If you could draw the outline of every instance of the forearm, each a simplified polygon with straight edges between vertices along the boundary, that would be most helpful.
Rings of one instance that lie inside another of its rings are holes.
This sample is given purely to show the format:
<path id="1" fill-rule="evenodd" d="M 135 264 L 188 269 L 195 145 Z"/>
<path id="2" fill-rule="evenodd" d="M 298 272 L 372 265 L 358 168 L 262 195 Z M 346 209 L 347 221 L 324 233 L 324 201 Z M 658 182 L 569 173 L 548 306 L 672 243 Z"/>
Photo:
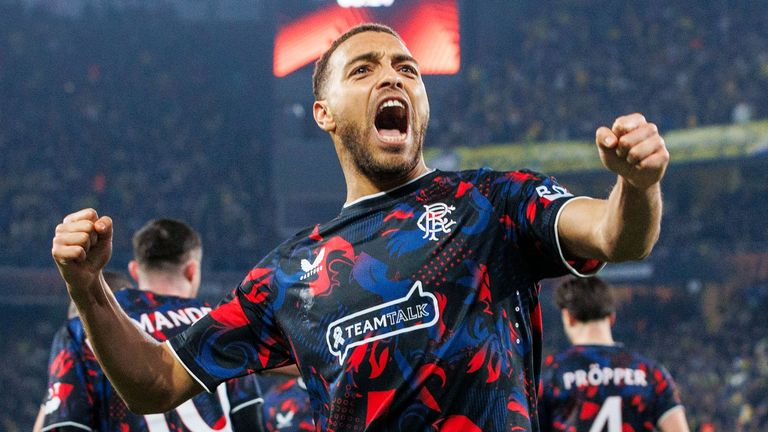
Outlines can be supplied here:
<path id="1" fill-rule="evenodd" d="M 597 228 L 603 236 L 603 245 L 607 261 L 622 261 L 642 259 L 649 255 L 659 236 L 660 232 L 662 209 L 661 189 L 659 182 L 643 190 L 632 186 L 620 176 L 616 185 L 612 191 L 607 202 L 606 210 L 599 222 Z"/>
<path id="2" fill-rule="evenodd" d="M 164 347 L 144 332 L 123 311 L 103 278 L 99 278 L 101 286 L 69 291 L 88 294 L 73 298 L 78 308 L 89 341 L 98 360 L 110 381 L 131 410 L 138 413 L 161 412 L 171 409 L 190 397 L 178 391 L 182 387 L 174 383 L 174 365 L 176 361 Z"/>
<path id="3" fill-rule="evenodd" d="M 561 214 L 558 229 L 562 245 L 570 256 L 613 262 L 641 259 L 649 254 L 659 235 L 662 205 L 660 188 L 658 183 L 644 190 L 639 190 L 626 183 L 620 176 L 616 185 L 607 200 L 580 199 L 567 203 Z"/>

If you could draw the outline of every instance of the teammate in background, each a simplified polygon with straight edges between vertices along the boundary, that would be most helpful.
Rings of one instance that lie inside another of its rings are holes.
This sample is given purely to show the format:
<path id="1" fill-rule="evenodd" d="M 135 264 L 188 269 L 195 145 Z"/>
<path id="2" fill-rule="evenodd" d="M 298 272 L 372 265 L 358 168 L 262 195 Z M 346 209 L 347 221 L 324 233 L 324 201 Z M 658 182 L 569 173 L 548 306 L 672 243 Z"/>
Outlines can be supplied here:
<path id="1" fill-rule="evenodd" d="M 49 367 L 49 385 L 48 396 L 43 406 L 44 417 L 41 431 L 99 430 L 103 432 L 156 431 L 262 431 L 261 407 L 262 399 L 254 376 L 233 380 L 217 388 L 213 394 L 200 395 L 165 414 L 139 415 L 130 412 L 110 384 L 99 366 L 86 338 L 82 322 L 75 313 L 54 339 Z M 212 309 L 208 304 L 195 299 L 200 285 L 201 243 L 198 234 L 182 222 L 169 219 L 159 219 L 148 222 L 133 237 L 134 257 L 127 268 L 140 289 L 132 289 L 128 280 L 123 276 L 104 273 L 105 280 L 112 288 L 126 287 L 114 293 L 119 304 L 145 333 L 162 342 L 179 333 Z M 133 367 L 146 367 L 140 363 L 135 363 Z"/>
<path id="2" fill-rule="evenodd" d="M 399 36 L 389 27 L 371 24 L 355 27 L 336 40 L 317 63 L 313 79 L 315 121 L 333 140 L 347 184 L 347 201 L 335 219 L 299 232 L 262 259 L 222 304 L 182 334 L 162 344 L 147 341 L 122 312 L 99 273 L 111 257 L 112 220 L 90 208 L 68 215 L 56 228 L 52 254 L 83 319 L 97 356 L 130 408 L 142 412 L 166 411 L 203 390 L 212 391 L 222 382 L 246 374 L 296 363 L 305 381 L 318 430 L 387 430 L 538 431 L 537 396 L 541 355 L 541 318 L 538 299 L 540 279 L 571 273 L 582 275 L 598 271 L 602 262 L 640 259 L 649 254 L 660 232 L 662 179 L 670 157 L 656 127 L 639 114 L 624 116 L 596 132 L 597 151 L 605 167 L 619 176 L 608 200 L 577 199 L 551 177 L 529 171 L 497 172 L 485 169 L 456 172 L 429 170 L 421 150 L 429 118 L 429 105 L 419 66 Z M 323 173 L 311 173 L 321 182 Z"/>
<path id="3" fill-rule="evenodd" d="M 76 307 L 70 299 L 67 314 L 67 320 L 57 332 L 54 336 L 51 349 L 51 357 L 48 364 L 48 370 L 50 370 L 53 361 L 58 353 L 58 348 L 61 344 L 61 340 L 67 337 L 69 330 L 69 320 L 78 316 Z M 104 271 L 103 274 L 106 282 L 113 291 L 118 291 L 124 289 L 133 288 L 133 284 L 127 276 L 120 272 L 112 271 Z M 45 401 L 41 406 L 33 426 L 33 432 L 40 432 L 43 426 L 45 415 Z"/>
<path id="4" fill-rule="evenodd" d="M 543 431 L 571 431 L 608 432 L 639 431 L 689 432 L 684 411 L 675 384 L 667 370 L 653 361 L 628 350 L 613 340 L 611 328 L 616 318 L 614 296 L 611 287 L 598 278 L 570 279 L 556 289 L 556 304 L 561 310 L 564 329 L 573 346 L 561 353 L 546 358 L 542 375 L 541 422 Z"/>
<path id="5" fill-rule="evenodd" d="M 305 384 L 302 378 L 282 375 L 261 375 L 258 380 L 264 395 L 263 413 L 266 432 L 300 432 L 315 431 L 312 410 Z"/>

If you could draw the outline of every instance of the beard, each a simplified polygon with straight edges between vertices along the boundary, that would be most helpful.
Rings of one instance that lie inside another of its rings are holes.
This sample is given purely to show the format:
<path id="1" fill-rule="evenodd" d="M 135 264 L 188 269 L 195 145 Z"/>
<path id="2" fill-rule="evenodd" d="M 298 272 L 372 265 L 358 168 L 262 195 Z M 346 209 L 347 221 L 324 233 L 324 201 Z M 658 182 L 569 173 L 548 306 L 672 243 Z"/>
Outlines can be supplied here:
<path id="1" fill-rule="evenodd" d="M 419 163 L 425 135 L 429 119 L 413 131 L 414 146 L 406 150 L 404 155 L 393 155 L 387 153 L 375 154 L 373 146 L 369 144 L 366 131 L 361 127 L 352 123 L 342 122 L 337 123 L 338 133 L 343 147 L 348 151 L 355 166 L 359 172 L 374 181 L 383 180 L 390 180 L 394 177 L 403 176 L 412 171 Z"/>

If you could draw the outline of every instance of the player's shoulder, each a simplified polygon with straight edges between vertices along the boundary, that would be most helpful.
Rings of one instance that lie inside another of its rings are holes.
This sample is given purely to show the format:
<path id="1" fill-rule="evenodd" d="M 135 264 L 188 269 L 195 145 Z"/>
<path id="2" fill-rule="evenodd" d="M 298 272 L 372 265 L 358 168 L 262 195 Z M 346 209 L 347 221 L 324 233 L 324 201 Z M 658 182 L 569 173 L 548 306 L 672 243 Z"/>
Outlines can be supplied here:
<path id="1" fill-rule="evenodd" d="M 647 356 L 642 353 L 635 351 L 628 351 L 632 357 L 635 367 L 639 368 L 643 368 L 660 375 L 656 376 L 659 378 L 663 375 L 669 374 L 666 369 L 657 359 L 651 358 Z"/>
<path id="2" fill-rule="evenodd" d="M 454 175 L 464 180 L 476 182 L 490 179 L 498 183 L 507 182 L 516 182 L 520 183 L 532 180 L 539 180 L 547 178 L 545 174 L 526 168 L 509 171 L 505 171 L 495 170 L 488 167 L 483 167 L 478 169 L 465 170 L 453 172 L 441 172 L 441 174 L 450 175 Z"/>

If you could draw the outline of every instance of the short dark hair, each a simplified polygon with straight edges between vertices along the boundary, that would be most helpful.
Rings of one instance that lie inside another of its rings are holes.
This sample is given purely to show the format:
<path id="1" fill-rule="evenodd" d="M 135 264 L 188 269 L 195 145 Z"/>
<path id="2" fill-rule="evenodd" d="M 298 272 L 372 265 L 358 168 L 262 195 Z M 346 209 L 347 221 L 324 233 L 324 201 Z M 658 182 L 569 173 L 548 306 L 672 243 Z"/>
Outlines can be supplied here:
<path id="1" fill-rule="evenodd" d="M 578 321 L 583 322 L 598 320 L 608 317 L 615 312 L 615 300 L 613 292 L 609 285 L 597 277 L 591 277 L 587 278 L 576 278 L 568 280 L 557 287 L 555 295 L 555 302 L 560 309 L 567 309 L 571 316 Z"/>
<path id="2" fill-rule="evenodd" d="M 134 257 L 141 267 L 151 270 L 170 270 L 185 262 L 189 259 L 192 252 L 202 250 L 202 245 L 200 237 L 192 228 L 183 222 L 172 219 L 157 219 L 148 222 L 134 234 L 132 241 L 134 253 Z"/>
<path id="3" fill-rule="evenodd" d="M 402 37 L 390 27 L 382 24 L 374 23 L 365 23 L 352 28 L 333 41 L 331 45 L 316 62 L 312 78 L 313 80 L 313 93 L 316 101 L 324 98 L 324 89 L 328 79 L 328 63 L 331 56 L 341 44 L 353 36 L 365 32 L 378 32 L 387 33 L 402 41 Z"/>

